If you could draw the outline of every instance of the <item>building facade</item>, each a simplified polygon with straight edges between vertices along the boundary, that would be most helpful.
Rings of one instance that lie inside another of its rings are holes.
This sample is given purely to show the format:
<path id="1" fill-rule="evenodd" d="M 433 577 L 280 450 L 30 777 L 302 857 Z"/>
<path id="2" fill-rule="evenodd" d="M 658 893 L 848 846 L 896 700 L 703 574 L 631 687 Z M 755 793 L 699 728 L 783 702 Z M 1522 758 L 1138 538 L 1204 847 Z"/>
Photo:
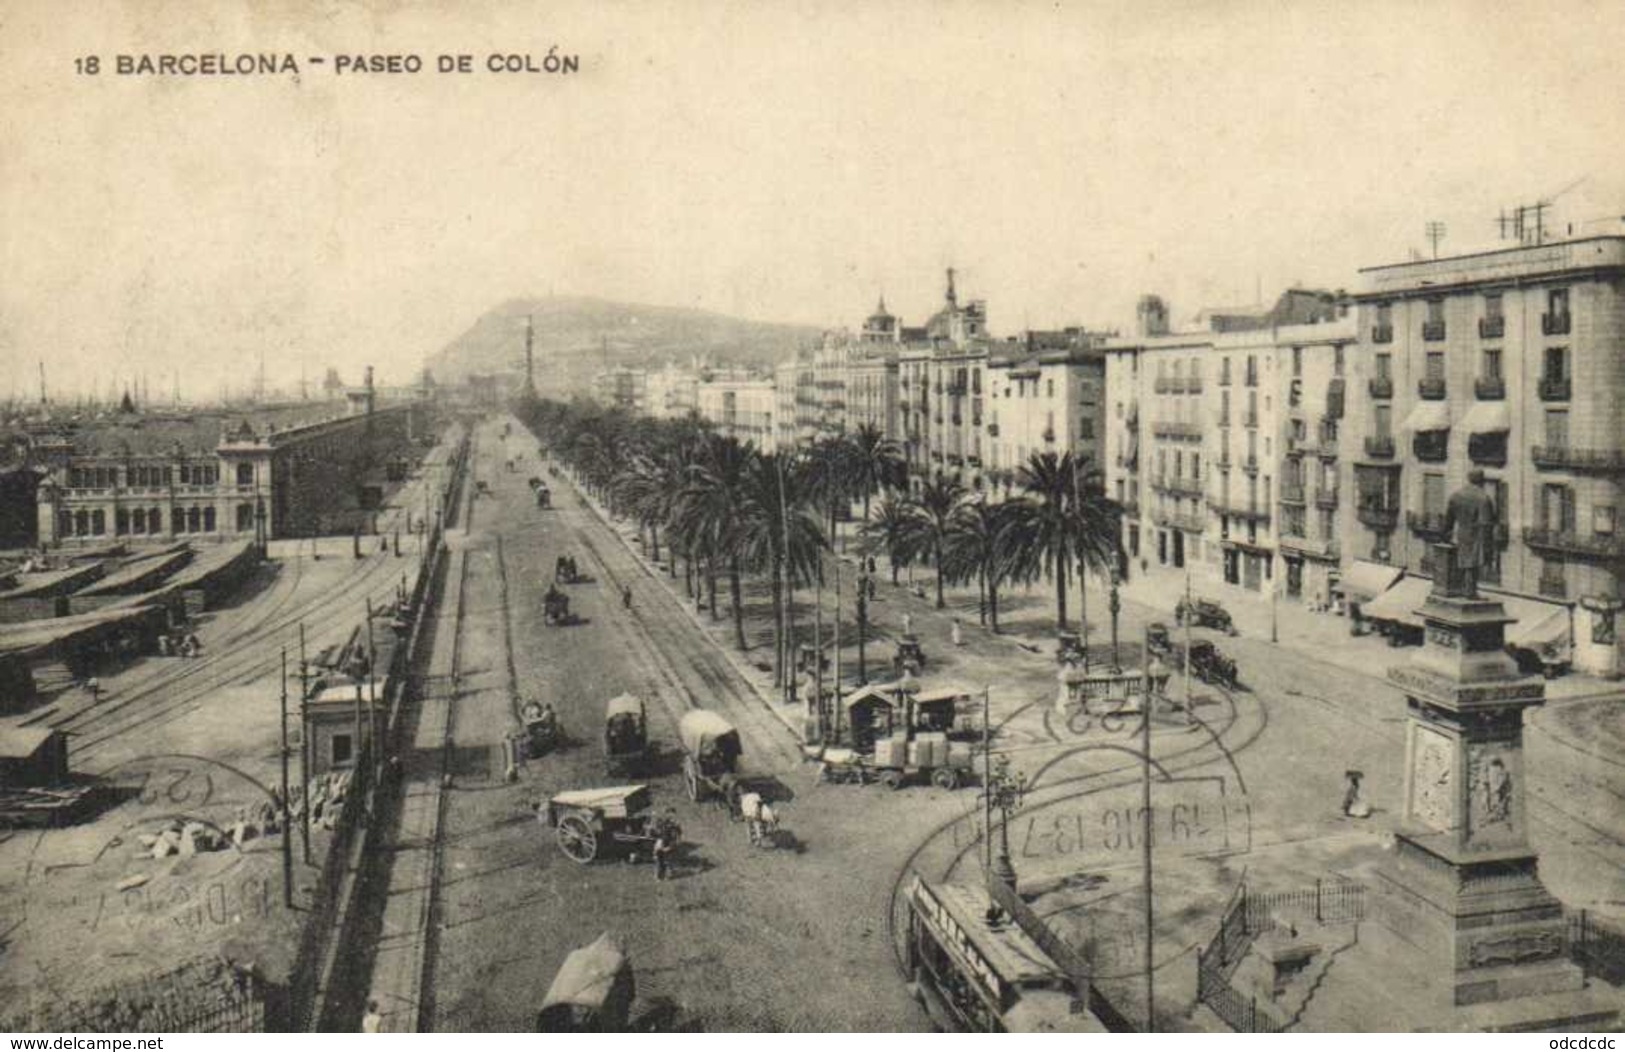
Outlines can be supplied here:
<path id="1" fill-rule="evenodd" d="M 1358 299 L 1360 346 L 1350 422 L 1358 432 L 1353 504 L 1344 513 L 1356 557 L 1432 575 L 1430 544 L 1444 538 L 1446 500 L 1477 468 L 1500 519 L 1488 565 L 1479 576 L 1490 589 L 1568 609 L 1574 664 L 1590 672 L 1615 676 L 1623 669 L 1617 627 L 1625 552 L 1618 515 L 1625 492 L 1625 355 L 1625 238 L 1606 237 L 1517 248 L 1367 269 Z"/>
<path id="2" fill-rule="evenodd" d="M 700 417 L 714 425 L 720 434 L 751 443 L 764 452 L 774 452 L 778 447 L 777 419 L 778 399 L 776 383 L 771 379 L 729 377 L 702 381 L 697 387 L 697 410 Z"/>

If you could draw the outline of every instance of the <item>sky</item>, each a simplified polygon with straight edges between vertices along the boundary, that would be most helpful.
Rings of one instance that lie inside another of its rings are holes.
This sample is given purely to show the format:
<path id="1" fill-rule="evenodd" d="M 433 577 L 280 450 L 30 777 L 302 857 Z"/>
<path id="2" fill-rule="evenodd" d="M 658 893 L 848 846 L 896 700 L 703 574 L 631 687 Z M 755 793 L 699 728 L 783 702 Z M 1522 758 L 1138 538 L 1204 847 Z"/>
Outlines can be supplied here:
<path id="1" fill-rule="evenodd" d="M 1552 197 L 1555 230 L 1625 234 L 1624 4 L 1572 2 L 1238 2 L 1024 4 L 1015 2 L 555 3 L 62 3 L 6 0 L 0 18 L 0 396 L 37 397 L 41 359 L 54 397 L 117 389 L 144 376 L 155 400 L 178 385 L 187 400 L 246 390 L 263 364 L 270 385 L 287 387 L 336 367 L 347 382 L 374 363 L 383 382 L 403 382 L 490 307 L 515 296 L 583 295 L 831 327 L 859 325 L 878 297 L 914 325 L 940 305 L 944 267 L 957 267 L 960 298 L 986 298 L 995 335 L 1072 324 L 1128 328 L 1137 296 L 1156 291 L 1184 318 L 1205 306 L 1248 304 L 1289 284 L 1358 288 L 1360 269 L 1430 251 L 1424 224 L 1444 222 L 1443 254 L 1495 248 L 1499 210 Z M 117 76 L 114 55 L 293 53 L 300 76 Z M 490 73 L 490 53 L 546 56 L 550 47 L 580 58 L 576 74 Z M 429 69 L 417 74 L 334 74 L 335 55 L 417 54 Z M 435 74 L 435 55 L 471 54 L 473 74 Z M 75 72 L 75 58 L 100 57 L 99 75 Z"/>

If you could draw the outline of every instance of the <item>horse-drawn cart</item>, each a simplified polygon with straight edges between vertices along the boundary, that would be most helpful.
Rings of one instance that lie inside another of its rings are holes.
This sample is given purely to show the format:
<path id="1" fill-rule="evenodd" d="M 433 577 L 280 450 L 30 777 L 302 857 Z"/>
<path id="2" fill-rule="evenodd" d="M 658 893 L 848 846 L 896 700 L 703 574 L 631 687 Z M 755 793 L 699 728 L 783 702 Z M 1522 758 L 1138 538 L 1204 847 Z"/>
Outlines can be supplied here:
<path id="1" fill-rule="evenodd" d="M 743 750 L 738 731 L 728 720 L 712 710 L 694 709 L 683 714 L 678 725 L 680 743 L 684 752 L 683 765 L 685 787 L 691 800 L 699 801 L 713 794 L 724 800 L 731 810 L 737 811 L 741 790 L 738 777 L 738 762 Z"/>
<path id="2" fill-rule="evenodd" d="M 604 739 L 606 766 L 610 773 L 635 769 L 643 763 L 648 753 L 647 720 L 645 704 L 641 698 L 631 694 L 620 694 L 610 699 L 606 705 Z"/>
<path id="3" fill-rule="evenodd" d="M 605 1033 L 624 1032 L 628 1024 L 635 995 L 635 984 L 631 964 L 624 948 L 606 932 L 592 943 L 572 951 L 561 966 L 549 988 L 537 1018 L 537 1031 L 547 1033 Z"/>
<path id="4" fill-rule="evenodd" d="M 681 836 L 681 831 L 672 820 L 649 813 L 650 795 L 646 785 L 626 786 L 569 791 L 557 794 L 548 801 L 543 816 L 546 825 L 554 831 L 557 844 L 565 855 L 580 864 L 586 865 L 605 855 L 652 857 L 655 843 L 664 836 L 669 844 Z"/>

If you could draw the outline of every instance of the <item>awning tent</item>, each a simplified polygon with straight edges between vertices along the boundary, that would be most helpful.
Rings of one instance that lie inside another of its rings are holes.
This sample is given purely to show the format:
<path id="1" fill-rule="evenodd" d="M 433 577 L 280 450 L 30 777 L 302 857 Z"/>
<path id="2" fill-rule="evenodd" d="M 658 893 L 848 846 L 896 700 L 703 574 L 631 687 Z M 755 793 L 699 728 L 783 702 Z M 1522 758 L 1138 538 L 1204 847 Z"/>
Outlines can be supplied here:
<path id="1" fill-rule="evenodd" d="M 1433 587 L 1433 581 L 1418 577 L 1406 577 L 1362 607 L 1362 616 L 1372 620 L 1394 622 L 1421 629 L 1425 624 L 1416 612 L 1423 606 Z"/>
<path id="2" fill-rule="evenodd" d="M 1505 401 L 1481 401 L 1475 403 L 1464 416 L 1460 428 L 1471 434 L 1488 434 L 1509 432 L 1511 426 L 1510 413 Z"/>
<path id="3" fill-rule="evenodd" d="M 1509 616 L 1514 616 L 1518 619 L 1506 628 L 1505 641 L 1508 646 L 1538 654 L 1548 651 L 1561 655 L 1566 653 L 1570 646 L 1571 634 L 1571 614 L 1566 606 L 1513 597 L 1497 596 L 1504 605 Z"/>
<path id="4" fill-rule="evenodd" d="M 1418 402 L 1405 419 L 1403 429 L 1412 433 L 1444 431 L 1451 429 L 1451 423 L 1448 403 L 1443 401 L 1425 401 Z"/>
<path id="5" fill-rule="evenodd" d="M 1403 574 L 1403 568 L 1356 559 L 1334 588 L 1350 602 L 1365 603 L 1385 592 Z"/>

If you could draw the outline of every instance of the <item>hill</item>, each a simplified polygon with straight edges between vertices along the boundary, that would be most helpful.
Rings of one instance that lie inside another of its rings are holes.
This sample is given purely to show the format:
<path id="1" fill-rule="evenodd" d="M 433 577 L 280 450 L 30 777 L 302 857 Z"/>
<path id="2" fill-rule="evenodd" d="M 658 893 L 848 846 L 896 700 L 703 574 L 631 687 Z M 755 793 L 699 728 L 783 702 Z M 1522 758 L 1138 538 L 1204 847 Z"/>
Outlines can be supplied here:
<path id="1" fill-rule="evenodd" d="M 578 296 L 508 300 L 484 314 L 464 333 L 425 363 L 440 382 L 456 383 L 469 374 L 516 373 L 522 370 L 526 316 L 534 323 L 536 382 L 543 394 L 565 394 L 585 390 L 594 372 L 619 365 L 657 367 L 669 360 L 684 363 L 697 356 L 715 365 L 772 365 L 820 336 L 818 328 L 751 321 L 693 309 L 623 303 Z"/>

